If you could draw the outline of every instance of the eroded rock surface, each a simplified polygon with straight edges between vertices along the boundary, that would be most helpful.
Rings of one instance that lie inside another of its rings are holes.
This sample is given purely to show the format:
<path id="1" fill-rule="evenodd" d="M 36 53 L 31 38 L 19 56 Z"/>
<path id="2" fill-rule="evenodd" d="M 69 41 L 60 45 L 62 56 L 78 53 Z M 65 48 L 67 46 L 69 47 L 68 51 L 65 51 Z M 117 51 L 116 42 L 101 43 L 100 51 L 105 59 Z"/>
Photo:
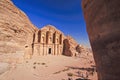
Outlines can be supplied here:
<path id="1" fill-rule="evenodd" d="M 63 50 L 63 54 L 67 56 L 76 56 L 78 54 L 78 50 L 76 48 L 79 44 L 70 36 L 66 36 L 66 37 L 63 42 L 64 45 Z"/>
<path id="2" fill-rule="evenodd" d="M 19 54 L 23 53 L 26 53 L 28 51 L 32 52 L 31 49 L 32 51 L 31 47 L 32 49 L 31 45 L 33 40 L 33 34 L 37 29 L 36 27 L 32 25 L 27 16 L 12 3 L 11 0 L 0 0 L 0 54 L 2 57 L 1 57 L 0 58 L 1 59 L 4 57 L 2 56 L 5 56 L 9 54 L 11 55 L 11 53 L 18 53 L 16 54 L 21 53 Z M 30 52 L 29 54 L 31 54 Z"/>
<path id="3" fill-rule="evenodd" d="M 9 70 L 10 68 L 9 64 L 7 63 L 0 62 L 0 75 Z"/>
<path id="4" fill-rule="evenodd" d="M 89 37 L 93 51 L 97 68 L 99 80 L 120 80 L 120 47 L 120 7 L 120 1 L 118 0 L 83 0 L 82 3 L 83 10 L 84 12 L 84 16 L 86 21 L 88 34 L 89 34 Z"/>

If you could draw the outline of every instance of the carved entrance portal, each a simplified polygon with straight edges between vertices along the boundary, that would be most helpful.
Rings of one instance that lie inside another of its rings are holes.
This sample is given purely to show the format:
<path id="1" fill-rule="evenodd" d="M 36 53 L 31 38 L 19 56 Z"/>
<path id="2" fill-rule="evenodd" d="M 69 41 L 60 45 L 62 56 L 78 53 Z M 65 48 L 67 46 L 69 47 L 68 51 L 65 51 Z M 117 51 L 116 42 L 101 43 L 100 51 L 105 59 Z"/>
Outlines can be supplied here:
<path id="1" fill-rule="evenodd" d="M 49 48 L 48 53 L 49 54 L 51 54 L 51 48 Z"/>

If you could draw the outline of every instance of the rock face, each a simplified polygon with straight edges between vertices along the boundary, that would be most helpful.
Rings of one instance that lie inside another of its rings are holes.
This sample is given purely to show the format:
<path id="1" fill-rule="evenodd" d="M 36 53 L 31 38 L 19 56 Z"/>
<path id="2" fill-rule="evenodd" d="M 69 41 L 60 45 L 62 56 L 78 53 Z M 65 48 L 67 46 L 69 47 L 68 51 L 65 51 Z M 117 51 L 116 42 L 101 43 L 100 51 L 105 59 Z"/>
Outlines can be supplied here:
<path id="1" fill-rule="evenodd" d="M 1 59 L 5 56 L 7 56 L 12 53 L 18 54 L 18 55 L 22 53 L 27 53 L 31 54 L 32 50 L 32 46 L 31 45 L 33 41 L 33 34 L 37 29 L 36 27 L 32 25 L 28 18 L 22 11 L 15 7 L 13 3 L 9 0 L 0 0 L 0 56 L 1 54 L 0 59 Z M 28 52 L 29 50 L 30 52 L 30 53 Z M 15 54 L 14 56 L 16 56 Z"/>
<path id="2" fill-rule="evenodd" d="M 120 7 L 120 1 L 118 0 L 82 0 L 82 5 L 87 26 L 87 29 L 90 41 L 93 51 L 96 64 L 98 73 L 99 80 L 120 80 L 120 47 Z"/>
<path id="3" fill-rule="evenodd" d="M 63 42 L 64 45 L 63 50 L 63 54 L 67 56 L 77 56 L 75 55 L 79 52 L 76 50 L 76 48 L 78 44 L 71 36 L 66 36 L 66 37 Z"/>
<path id="4" fill-rule="evenodd" d="M 9 64 L 7 63 L 0 62 L 0 75 L 9 70 L 10 68 Z"/>

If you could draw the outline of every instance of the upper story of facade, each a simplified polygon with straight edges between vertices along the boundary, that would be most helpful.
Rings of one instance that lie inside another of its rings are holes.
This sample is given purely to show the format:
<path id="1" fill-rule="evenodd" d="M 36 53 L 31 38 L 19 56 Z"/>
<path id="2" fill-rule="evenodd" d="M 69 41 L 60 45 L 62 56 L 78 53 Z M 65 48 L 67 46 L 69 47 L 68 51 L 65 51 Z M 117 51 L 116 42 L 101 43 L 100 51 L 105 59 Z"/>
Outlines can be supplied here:
<path id="1" fill-rule="evenodd" d="M 39 43 L 44 44 L 58 44 L 62 45 L 63 43 L 64 38 L 64 34 L 60 31 L 55 28 L 55 27 L 51 25 L 48 25 L 35 32 L 34 36 L 33 40 L 34 38 L 33 43 L 35 44 Z"/>

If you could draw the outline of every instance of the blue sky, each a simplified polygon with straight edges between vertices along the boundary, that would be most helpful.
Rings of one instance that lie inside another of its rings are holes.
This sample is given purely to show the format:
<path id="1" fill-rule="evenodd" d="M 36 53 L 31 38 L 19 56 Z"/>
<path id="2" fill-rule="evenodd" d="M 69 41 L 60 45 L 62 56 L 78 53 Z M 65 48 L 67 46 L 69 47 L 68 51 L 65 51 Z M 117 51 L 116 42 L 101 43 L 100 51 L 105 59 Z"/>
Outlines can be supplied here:
<path id="1" fill-rule="evenodd" d="M 12 0 L 15 5 L 27 14 L 27 15 L 31 21 L 36 27 L 41 28 L 46 25 L 50 24 L 54 26 L 60 30 L 66 35 L 70 35 L 79 43 L 84 45 L 89 46 L 89 42 L 86 30 L 85 23 L 81 7 L 81 1 L 83 0 Z"/>

